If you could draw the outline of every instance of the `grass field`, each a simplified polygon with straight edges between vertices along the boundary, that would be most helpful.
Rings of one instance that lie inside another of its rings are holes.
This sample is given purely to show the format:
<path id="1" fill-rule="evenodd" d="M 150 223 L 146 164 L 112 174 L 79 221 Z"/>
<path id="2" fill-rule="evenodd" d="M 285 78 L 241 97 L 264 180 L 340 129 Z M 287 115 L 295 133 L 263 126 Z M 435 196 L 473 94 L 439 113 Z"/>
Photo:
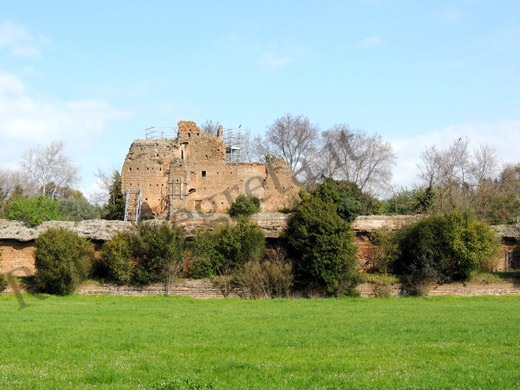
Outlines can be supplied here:
<path id="1" fill-rule="evenodd" d="M 513 297 L 364 299 L 280 300 L 261 301 L 221 300 L 201 301 L 175 297 L 93 297 L 79 296 L 38 298 L 24 295 L 27 306 L 21 310 L 15 295 L 0 296 L 0 388 L 41 389 L 87 388 L 202 389 L 330 389 L 405 388 L 424 389 L 460 388 L 511 389 L 520 387 L 520 298 Z"/>

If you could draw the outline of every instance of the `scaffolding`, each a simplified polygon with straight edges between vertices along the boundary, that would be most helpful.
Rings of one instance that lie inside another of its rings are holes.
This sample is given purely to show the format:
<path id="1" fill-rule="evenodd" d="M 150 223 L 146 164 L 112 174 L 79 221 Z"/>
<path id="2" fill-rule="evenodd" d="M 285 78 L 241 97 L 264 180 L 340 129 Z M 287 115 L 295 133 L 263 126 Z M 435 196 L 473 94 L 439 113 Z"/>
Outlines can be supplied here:
<path id="1" fill-rule="evenodd" d="M 145 131 L 145 135 L 146 139 L 172 139 L 176 138 L 177 134 L 177 127 L 157 126 L 151 126 L 153 127 L 146 128 Z"/>
<path id="2" fill-rule="evenodd" d="M 125 206 L 124 221 L 129 221 L 138 222 L 141 216 L 141 208 L 142 190 L 140 189 L 136 192 L 132 192 L 127 188 L 125 192 Z"/>
<path id="3" fill-rule="evenodd" d="M 241 126 L 237 129 L 229 128 L 223 128 L 223 137 L 226 147 L 226 161 L 231 162 L 242 162 L 242 143 L 243 141 L 241 131 Z"/>
<path id="4" fill-rule="evenodd" d="M 187 173 L 185 176 L 178 179 L 169 171 L 168 173 L 167 198 L 167 213 L 168 211 L 167 219 L 171 220 L 175 210 L 175 203 L 181 208 L 189 209 L 189 195 L 195 192 L 195 189 L 188 190 L 189 186 L 189 176 Z M 175 202 L 176 199 L 179 199 L 179 202 Z"/>

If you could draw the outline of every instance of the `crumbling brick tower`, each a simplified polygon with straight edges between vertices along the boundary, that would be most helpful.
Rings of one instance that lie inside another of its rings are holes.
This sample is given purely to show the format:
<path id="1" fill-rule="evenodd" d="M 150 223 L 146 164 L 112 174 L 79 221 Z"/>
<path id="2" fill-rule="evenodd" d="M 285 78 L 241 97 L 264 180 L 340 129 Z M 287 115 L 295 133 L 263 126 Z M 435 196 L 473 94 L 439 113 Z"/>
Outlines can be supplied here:
<path id="1" fill-rule="evenodd" d="M 256 195 L 261 201 L 262 212 L 270 212 L 292 206 L 297 198 L 300 187 L 285 161 L 271 164 L 232 162 L 226 161 L 226 149 L 221 128 L 216 137 L 206 134 L 192 121 L 179 121 L 177 139 L 155 139 L 137 140 L 132 143 L 122 169 L 122 183 L 123 191 L 129 189 L 133 194 L 142 189 L 142 205 L 143 215 L 165 215 L 170 211 L 181 209 L 195 210 L 201 212 L 226 212 L 238 194 Z"/>

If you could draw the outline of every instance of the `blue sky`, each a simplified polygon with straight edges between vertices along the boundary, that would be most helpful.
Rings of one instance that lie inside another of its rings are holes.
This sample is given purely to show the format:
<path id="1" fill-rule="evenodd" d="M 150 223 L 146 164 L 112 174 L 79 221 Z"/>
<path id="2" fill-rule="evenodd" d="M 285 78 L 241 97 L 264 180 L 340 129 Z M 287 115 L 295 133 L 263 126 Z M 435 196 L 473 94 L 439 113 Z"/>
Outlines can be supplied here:
<path id="1" fill-rule="evenodd" d="M 391 141 L 399 158 L 395 173 L 395 185 L 411 185 L 416 177 L 418 157 L 426 145 L 437 144 L 442 147 L 461 136 L 468 136 L 473 147 L 485 142 L 495 147 L 504 162 L 519 161 L 520 134 L 520 2 L 475 0 L 443 1 L 266 1 L 251 3 L 240 1 L 19 1 L 0 4 L 0 141 L 4 146 L 0 159 L 2 168 L 16 167 L 26 148 L 62 139 L 75 163 L 81 167 L 81 189 L 92 192 L 96 168 L 120 168 L 132 140 L 143 137 L 145 128 L 153 125 L 174 126 L 180 120 L 217 120 L 229 127 L 241 125 L 260 135 L 273 120 L 285 113 L 304 114 L 325 129 L 335 123 L 346 123 Z"/>

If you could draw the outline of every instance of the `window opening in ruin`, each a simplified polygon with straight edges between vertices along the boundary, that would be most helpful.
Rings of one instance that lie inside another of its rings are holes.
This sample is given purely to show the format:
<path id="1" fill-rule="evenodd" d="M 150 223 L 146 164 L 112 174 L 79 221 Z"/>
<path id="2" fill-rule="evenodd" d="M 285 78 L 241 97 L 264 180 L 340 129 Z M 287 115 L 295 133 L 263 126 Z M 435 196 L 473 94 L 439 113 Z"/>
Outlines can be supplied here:
<path id="1" fill-rule="evenodd" d="M 181 159 L 184 159 L 184 152 L 185 151 L 181 150 Z"/>
<path id="2" fill-rule="evenodd" d="M 202 173 L 202 178 L 205 178 L 206 176 L 206 171 L 203 170 Z"/>

